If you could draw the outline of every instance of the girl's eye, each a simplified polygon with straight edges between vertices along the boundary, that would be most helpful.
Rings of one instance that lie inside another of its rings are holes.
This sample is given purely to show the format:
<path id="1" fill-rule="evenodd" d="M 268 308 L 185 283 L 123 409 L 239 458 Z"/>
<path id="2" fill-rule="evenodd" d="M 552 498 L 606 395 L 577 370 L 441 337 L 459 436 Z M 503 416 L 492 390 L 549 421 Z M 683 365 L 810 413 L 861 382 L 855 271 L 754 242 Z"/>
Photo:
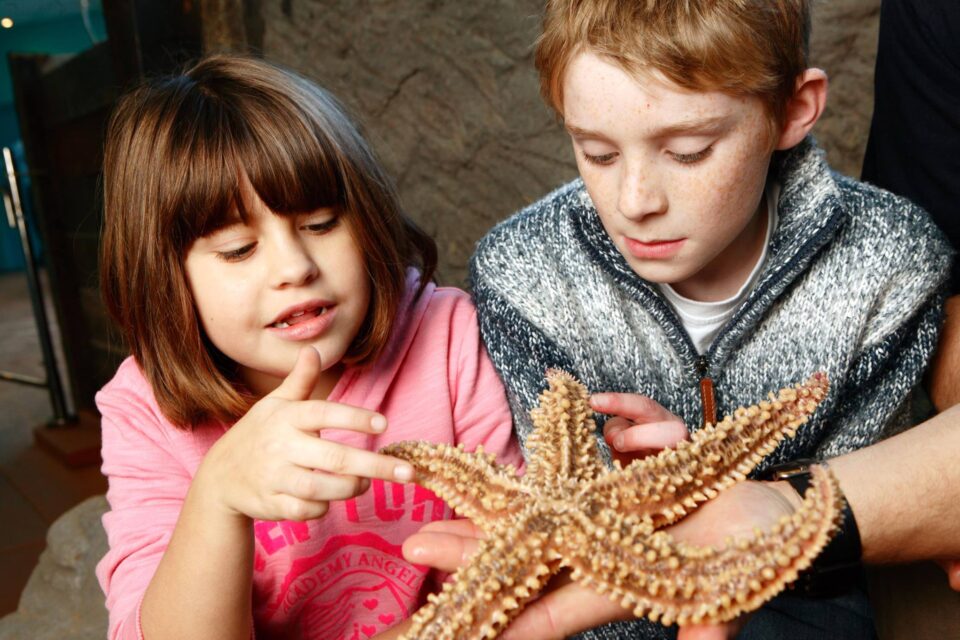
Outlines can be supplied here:
<path id="1" fill-rule="evenodd" d="M 712 151 L 712 145 L 700 151 L 689 154 L 681 154 L 672 152 L 668 152 L 674 160 L 682 164 L 694 164 L 704 159 L 710 155 Z"/>
<path id="2" fill-rule="evenodd" d="M 251 243 L 233 250 L 221 252 L 217 252 L 218 257 L 223 260 L 229 262 L 233 262 L 241 260 L 247 256 L 252 251 L 255 246 L 255 243 Z"/>
<path id="3" fill-rule="evenodd" d="M 323 234 L 331 230 L 336 227 L 339 221 L 339 217 L 335 217 L 328 220 L 304 225 L 300 228 L 312 233 Z"/>
<path id="4" fill-rule="evenodd" d="M 583 155 L 584 159 L 593 164 L 603 166 L 611 164 L 615 159 L 617 155 L 616 151 L 600 155 L 591 155 L 584 152 Z"/>

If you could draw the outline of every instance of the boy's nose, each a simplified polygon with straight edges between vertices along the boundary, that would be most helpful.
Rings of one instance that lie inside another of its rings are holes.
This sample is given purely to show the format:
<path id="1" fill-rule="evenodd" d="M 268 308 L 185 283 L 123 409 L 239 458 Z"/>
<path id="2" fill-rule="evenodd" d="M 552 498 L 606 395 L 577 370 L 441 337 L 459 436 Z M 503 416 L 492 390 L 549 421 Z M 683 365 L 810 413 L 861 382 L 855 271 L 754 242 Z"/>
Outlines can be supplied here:
<path id="1" fill-rule="evenodd" d="M 664 193 L 649 176 L 643 175 L 638 171 L 630 171 L 621 182 L 618 203 L 618 208 L 621 215 L 632 220 L 639 220 L 649 215 L 663 213 L 666 209 L 667 202 Z"/>

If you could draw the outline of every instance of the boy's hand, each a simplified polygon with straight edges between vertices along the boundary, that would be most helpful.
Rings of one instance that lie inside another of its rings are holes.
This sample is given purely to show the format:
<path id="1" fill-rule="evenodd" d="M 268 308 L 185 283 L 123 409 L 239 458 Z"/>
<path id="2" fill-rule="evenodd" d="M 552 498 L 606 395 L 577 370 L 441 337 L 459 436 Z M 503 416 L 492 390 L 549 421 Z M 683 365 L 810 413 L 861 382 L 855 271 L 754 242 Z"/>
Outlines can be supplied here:
<path id="1" fill-rule="evenodd" d="M 216 505 L 222 507 L 230 514 L 265 520 L 303 520 L 320 517 L 326 513 L 329 501 L 347 499 L 366 491 L 370 477 L 403 482 L 413 479 L 413 469 L 409 464 L 394 458 L 322 439 L 322 430 L 339 429 L 373 434 L 382 433 L 387 425 L 384 416 L 371 411 L 337 403 L 309 399 L 321 370 L 319 353 L 311 347 L 301 349 L 293 369 L 280 386 L 258 402 L 212 446 L 197 472 L 193 485 Z"/>
<path id="2" fill-rule="evenodd" d="M 605 439 L 611 450 L 612 456 L 625 466 L 634 460 L 657 452 L 666 447 L 672 446 L 681 440 L 688 438 L 688 431 L 682 420 L 651 398 L 637 394 L 617 393 L 600 393 L 591 396 L 590 401 L 594 411 L 614 416 L 605 423 L 603 430 Z"/>

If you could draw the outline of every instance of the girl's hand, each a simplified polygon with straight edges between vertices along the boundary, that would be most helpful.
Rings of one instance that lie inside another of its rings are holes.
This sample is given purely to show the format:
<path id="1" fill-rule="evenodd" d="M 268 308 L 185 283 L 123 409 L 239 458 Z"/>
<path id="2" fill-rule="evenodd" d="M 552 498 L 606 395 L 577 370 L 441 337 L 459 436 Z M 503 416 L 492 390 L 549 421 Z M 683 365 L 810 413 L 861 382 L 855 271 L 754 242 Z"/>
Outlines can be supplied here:
<path id="1" fill-rule="evenodd" d="M 385 417 L 375 412 L 337 403 L 309 399 L 321 370 L 320 355 L 313 347 L 302 348 L 293 369 L 280 386 L 253 406 L 208 452 L 193 481 L 213 503 L 233 515 L 266 520 L 307 520 L 325 515 L 330 500 L 348 499 L 365 491 L 371 478 L 405 482 L 413 478 L 413 467 L 398 459 L 324 440 L 321 432 L 326 429 L 341 429 L 373 434 L 382 433 L 387 425 Z"/>
<path id="2" fill-rule="evenodd" d="M 590 401 L 594 411 L 614 415 L 605 424 L 603 430 L 605 439 L 611 450 L 612 456 L 625 466 L 634 460 L 655 453 L 680 441 L 688 438 L 688 431 L 682 420 L 651 398 L 637 394 L 617 393 L 592 394 Z"/>

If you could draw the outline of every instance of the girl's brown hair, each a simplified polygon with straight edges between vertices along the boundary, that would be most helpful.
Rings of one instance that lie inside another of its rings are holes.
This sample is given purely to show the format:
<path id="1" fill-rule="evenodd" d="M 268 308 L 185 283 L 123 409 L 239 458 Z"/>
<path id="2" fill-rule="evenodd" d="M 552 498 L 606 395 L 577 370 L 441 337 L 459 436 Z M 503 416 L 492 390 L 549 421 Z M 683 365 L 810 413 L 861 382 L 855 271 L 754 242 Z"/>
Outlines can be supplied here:
<path id="1" fill-rule="evenodd" d="M 543 21 L 543 31 L 535 50 L 543 98 L 562 118 L 563 106 L 563 77 L 573 57 L 585 48 L 609 58 L 633 75 L 656 70 L 681 87 L 699 91 L 718 90 L 732 95 L 758 97 L 766 107 L 774 127 L 782 124 L 797 78 L 807 67 L 810 20 L 810 0 L 548 0 Z"/>
<path id="2" fill-rule="evenodd" d="M 254 58 L 218 55 L 203 59 L 182 74 L 149 82 L 121 98 L 108 126 L 104 165 L 104 222 L 100 268 L 101 291 L 108 310 L 151 385 L 163 414 L 175 425 L 186 429 L 209 420 L 233 422 L 247 411 L 253 400 L 239 384 L 235 365 L 209 342 L 198 320 L 182 262 L 194 240 L 223 226 L 232 208 L 240 205 L 239 184 L 242 171 L 265 204 L 277 214 L 301 213 L 334 206 L 364 255 L 372 291 L 367 317 L 344 359 L 359 366 L 375 359 L 387 343 L 405 288 L 407 266 L 419 267 L 421 288 L 433 277 L 437 258 L 435 243 L 401 211 L 394 187 L 345 111 L 330 94 L 299 75 Z"/>

